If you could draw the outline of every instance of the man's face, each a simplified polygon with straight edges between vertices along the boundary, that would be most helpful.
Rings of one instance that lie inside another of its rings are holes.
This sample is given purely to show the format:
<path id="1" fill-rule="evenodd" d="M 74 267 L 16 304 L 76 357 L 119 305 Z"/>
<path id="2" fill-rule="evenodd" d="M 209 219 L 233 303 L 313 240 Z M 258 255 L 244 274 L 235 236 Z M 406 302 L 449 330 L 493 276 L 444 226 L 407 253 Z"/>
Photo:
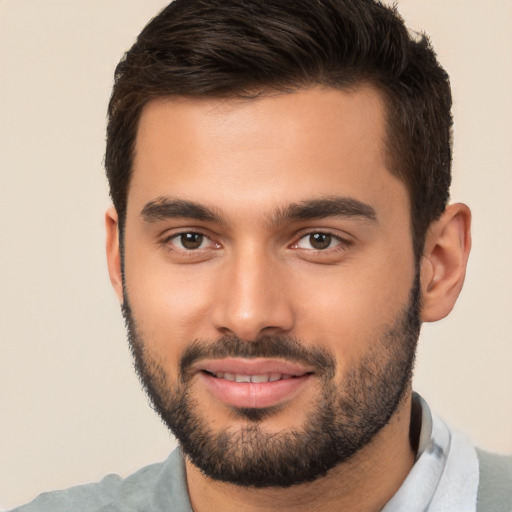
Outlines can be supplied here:
<path id="1" fill-rule="evenodd" d="M 209 476 L 244 485 L 287 485 L 313 479 L 360 450 L 386 425 L 407 390 L 418 331 L 418 286 L 412 248 L 408 195 L 404 185 L 386 169 L 383 108 L 378 92 L 366 87 L 352 93 L 318 88 L 246 101 L 180 98 L 154 101 L 145 106 L 140 122 L 127 210 L 124 244 L 124 307 L 137 369 L 158 411 L 173 430 L 190 459 Z"/>

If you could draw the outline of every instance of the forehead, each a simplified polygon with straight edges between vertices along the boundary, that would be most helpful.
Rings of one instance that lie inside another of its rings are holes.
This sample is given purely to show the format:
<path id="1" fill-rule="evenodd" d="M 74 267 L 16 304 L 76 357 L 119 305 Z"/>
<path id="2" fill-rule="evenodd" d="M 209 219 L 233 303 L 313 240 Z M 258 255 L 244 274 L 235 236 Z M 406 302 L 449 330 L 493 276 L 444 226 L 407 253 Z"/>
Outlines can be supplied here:
<path id="1" fill-rule="evenodd" d="M 284 94 L 268 95 L 248 100 L 176 97 L 153 100 L 143 108 L 138 130 L 132 178 L 128 196 L 128 215 L 131 207 L 142 209 L 146 202 L 164 196 L 177 197 L 227 209 L 236 202 L 240 208 L 253 209 L 278 208 L 288 203 L 332 194 L 350 197 L 369 203 L 383 201 L 383 197 L 399 194 L 401 202 L 408 201 L 404 185 L 387 170 L 384 144 L 386 127 L 384 104 L 378 92 L 370 87 L 362 87 L 356 90 L 343 91 L 327 88 L 316 88 Z"/>

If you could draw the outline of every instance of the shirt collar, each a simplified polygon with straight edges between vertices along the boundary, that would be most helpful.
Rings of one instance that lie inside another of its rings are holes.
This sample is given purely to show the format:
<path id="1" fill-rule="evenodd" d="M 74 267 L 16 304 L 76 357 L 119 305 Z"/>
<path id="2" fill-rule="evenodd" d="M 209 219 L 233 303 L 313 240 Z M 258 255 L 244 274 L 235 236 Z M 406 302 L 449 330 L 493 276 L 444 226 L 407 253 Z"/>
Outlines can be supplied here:
<path id="1" fill-rule="evenodd" d="M 400 488 L 383 509 L 382 512 L 439 512 L 475 512 L 476 503 L 479 474 L 478 463 L 476 453 L 472 445 L 460 434 L 452 432 L 440 419 L 432 416 L 429 406 L 418 393 L 413 393 L 413 411 L 419 411 L 421 415 L 421 424 L 418 441 L 418 446 L 415 464 Z"/>

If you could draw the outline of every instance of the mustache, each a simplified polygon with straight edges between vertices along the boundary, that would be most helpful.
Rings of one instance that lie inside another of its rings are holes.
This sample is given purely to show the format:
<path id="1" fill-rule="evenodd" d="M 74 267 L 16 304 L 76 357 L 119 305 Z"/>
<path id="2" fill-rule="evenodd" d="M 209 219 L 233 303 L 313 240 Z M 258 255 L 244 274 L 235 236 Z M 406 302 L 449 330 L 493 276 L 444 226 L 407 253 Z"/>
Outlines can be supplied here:
<path id="1" fill-rule="evenodd" d="M 308 347 L 294 337 L 271 335 L 264 335 L 253 341 L 245 341 L 235 336 L 224 336 L 214 341 L 195 340 L 185 349 L 180 360 L 180 376 L 182 382 L 186 382 L 193 375 L 192 366 L 202 359 L 220 359 L 229 357 L 248 358 L 280 358 L 315 368 L 315 373 L 326 378 L 332 378 L 336 371 L 336 359 L 327 349 L 316 347 Z"/>

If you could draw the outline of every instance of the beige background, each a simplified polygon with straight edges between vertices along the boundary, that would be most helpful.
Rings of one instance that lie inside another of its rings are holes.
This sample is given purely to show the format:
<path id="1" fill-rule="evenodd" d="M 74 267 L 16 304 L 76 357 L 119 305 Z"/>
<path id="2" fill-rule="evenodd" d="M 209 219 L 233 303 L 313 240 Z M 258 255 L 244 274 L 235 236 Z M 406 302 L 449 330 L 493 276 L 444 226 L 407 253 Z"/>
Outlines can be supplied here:
<path id="1" fill-rule="evenodd" d="M 145 464 L 165 458 L 174 443 L 150 409 L 132 371 L 119 309 L 109 284 L 104 260 L 102 215 L 109 202 L 102 166 L 105 114 L 115 64 L 147 20 L 165 3 L 161 0 L 0 0 L 0 221 L 1 225 L 0 282 L 0 509 L 26 501 L 42 491 L 98 479 L 107 472 L 126 474 Z M 455 98 L 455 147 L 453 199 L 466 201 L 474 211 L 474 247 L 464 294 L 450 319 L 424 328 L 414 384 L 436 411 L 478 443 L 494 450 L 512 452 L 512 345 L 509 331 L 512 314 L 512 63 L 512 0 L 402 0 L 399 5 L 410 26 L 430 33 L 441 60 L 451 74 Z"/>

